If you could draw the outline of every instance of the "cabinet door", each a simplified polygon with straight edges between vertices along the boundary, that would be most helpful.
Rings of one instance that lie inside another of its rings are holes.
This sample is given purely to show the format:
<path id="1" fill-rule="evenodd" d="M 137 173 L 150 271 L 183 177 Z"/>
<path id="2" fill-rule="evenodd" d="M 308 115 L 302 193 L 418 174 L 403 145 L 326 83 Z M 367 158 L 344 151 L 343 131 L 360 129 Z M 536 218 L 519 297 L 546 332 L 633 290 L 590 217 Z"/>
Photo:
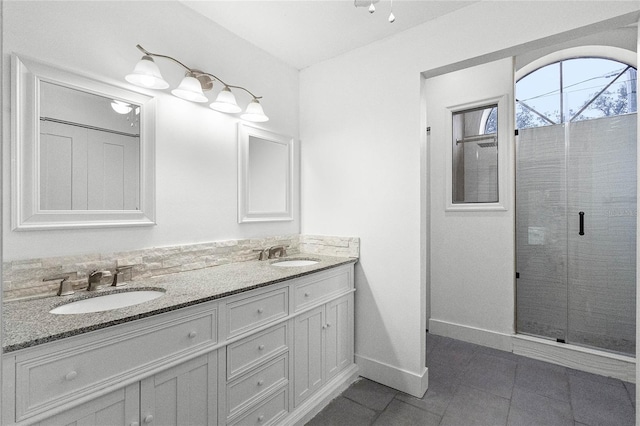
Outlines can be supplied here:
<path id="1" fill-rule="evenodd" d="M 323 350 L 324 346 L 324 335 L 323 331 L 324 323 L 324 306 L 320 306 L 295 318 L 294 333 L 294 403 L 296 407 L 323 384 L 324 374 L 323 368 L 324 360 Z"/>
<path id="2" fill-rule="evenodd" d="M 353 294 L 351 294 L 326 304 L 325 335 L 325 361 L 326 375 L 325 380 L 329 380 L 345 367 L 353 363 Z"/>
<path id="3" fill-rule="evenodd" d="M 217 391 L 216 387 L 217 371 L 217 351 L 199 357 L 145 379 L 141 383 L 141 421 L 143 426 L 196 425 L 216 425 L 217 409 Z"/>
<path id="4" fill-rule="evenodd" d="M 130 426 L 137 426 L 139 421 L 139 384 L 136 383 L 108 394 L 52 417 L 44 420 L 36 424 L 38 426 L 113 426 L 117 425 Z"/>

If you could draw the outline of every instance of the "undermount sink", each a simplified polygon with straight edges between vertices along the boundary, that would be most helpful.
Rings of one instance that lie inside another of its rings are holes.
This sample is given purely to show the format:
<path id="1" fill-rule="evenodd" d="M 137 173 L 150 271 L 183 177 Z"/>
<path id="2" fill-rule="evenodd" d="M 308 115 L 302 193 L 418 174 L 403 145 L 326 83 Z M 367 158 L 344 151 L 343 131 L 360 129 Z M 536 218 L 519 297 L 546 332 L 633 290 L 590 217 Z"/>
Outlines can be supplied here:
<path id="1" fill-rule="evenodd" d="M 79 300 L 56 307 L 49 312 L 53 314 L 79 314 L 106 311 L 135 305 L 159 298 L 164 295 L 164 291 L 156 290 L 137 290 L 124 292 L 112 293 Z"/>
<path id="2" fill-rule="evenodd" d="M 272 263 L 273 266 L 282 267 L 295 267 L 308 266 L 313 265 L 318 263 L 318 261 L 309 259 L 291 259 L 289 260 L 282 260 Z"/>

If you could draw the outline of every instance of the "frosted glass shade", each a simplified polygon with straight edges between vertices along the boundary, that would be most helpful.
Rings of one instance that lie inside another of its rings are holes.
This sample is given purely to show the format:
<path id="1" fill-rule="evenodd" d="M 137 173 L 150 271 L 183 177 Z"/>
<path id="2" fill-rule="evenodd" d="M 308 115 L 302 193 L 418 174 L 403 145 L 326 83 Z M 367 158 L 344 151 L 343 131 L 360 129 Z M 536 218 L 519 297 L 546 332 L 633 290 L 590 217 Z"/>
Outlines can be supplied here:
<path id="1" fill-rule="evenodd" d="M 234 95 L 228 87 L 225 87 L 218 95 L 216 99 L 210 106 L 214 110 L 226 113 L 239 113 L 242 109 L 238 106 Z"/>
<path id="2" fill-rule="evenodd" d="M 204 94 L 200 82 L 195 78 L 191 76 L 185 76 L 178 87 L 170 92 L 175 96 L 189 101 L 198 102 L 205 102 L 209 100 Z"/>
<path id="3" fill-rule="evenodd" d="M 133 72 L 125 77 L 126 81 L 140 87 L 155 89 L 165 89 L 169 87 L 169 83 L 165 81 L 162 77 L 159 69 L 151 57 L 146 54 L 136 65 Z"/>
<path id="4" fill-rule="evenodd" d="M 247 107 L 245 113 L 241 115 L 241 118 L 248 121 L 257 122 L 265 122 L 270 119 L 265 115 L 263 110 L 258 100 L 254 99 Z"/>
<path id="5" fill-rule="evenodd" d="M 127 103 L 117 100 L 113 100 L 111 104 L 112 109 L 117 113 L 120 114 L 127 114 L 132 110 L 132 106 Z"/>

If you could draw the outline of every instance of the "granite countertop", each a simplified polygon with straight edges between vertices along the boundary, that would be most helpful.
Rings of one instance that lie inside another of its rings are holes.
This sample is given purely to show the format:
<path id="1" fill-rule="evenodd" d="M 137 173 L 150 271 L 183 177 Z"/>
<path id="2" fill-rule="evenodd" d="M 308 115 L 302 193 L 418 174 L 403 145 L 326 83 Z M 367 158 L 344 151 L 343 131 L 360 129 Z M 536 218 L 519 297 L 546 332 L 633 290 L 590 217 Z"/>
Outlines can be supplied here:
<path id="1" fill-rule="evenodd" d="M 35 299 L 4 302 L 3 307 L 3 354 L 64 338 L 119 324 L 224 297 L 349 263 L 356 263 L 356 258 L 301 254 L 288 257 L 288 259 L 307 259 L 320 260 L 317 264 L 298 267 L 276 267 L 271 265 L 275 260 L 242 262 L 130 281 L 125 286 L 116 288 L 107 286 L 97 292 L 77 291 L 74 295 L 44 297 Z M 65 315 L 49 314 L 54 307 L 80 299 L 113 292 L 122 292 L 146 288 L 161 289 L 165 291 L 165 295 L 156 299 L 133 306 L 100 312 Z"/>

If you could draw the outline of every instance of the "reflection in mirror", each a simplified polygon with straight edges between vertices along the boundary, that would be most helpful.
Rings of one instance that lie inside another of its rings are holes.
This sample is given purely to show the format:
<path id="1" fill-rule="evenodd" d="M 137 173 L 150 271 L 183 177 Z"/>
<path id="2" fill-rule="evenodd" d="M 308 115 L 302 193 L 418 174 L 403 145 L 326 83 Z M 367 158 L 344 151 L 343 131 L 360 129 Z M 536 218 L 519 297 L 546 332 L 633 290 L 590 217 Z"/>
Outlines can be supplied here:
<path id="1" fill-rule="evenodd" d="M 292 139 L 239 123 L 239 180 L 238 184 L 239 216 L 239 222 L 276 221 L 293 220 L 292 209 L 293 143 Z"/>
<path id="2" fill-rule="evenodd" d="M 155 105 L 151 97 L 115 85 L 76 74 L 29 59 L 12 55 L 12 117 L 13 121 L 12 158 L 12 229 L 19 230 L 146 225 L 155 224 L 154 154 Z"/>
<path id="3" fill-rule="evenodd" d="M 498 202 L 498 137 L 497 133 L 498 125 L 497 120 L 498 104 L 460 111 L 453 112 L 452 147 L 452 199 L 454 204 L 463 203 L 493 203 Z"/>
<path id="4" fill-rule="evenodd" d="M 40 81 L 40 209 L 45 210 L 137 210 L 139 206 L 139 116 L 140 106 L 47 82 Z"/>

